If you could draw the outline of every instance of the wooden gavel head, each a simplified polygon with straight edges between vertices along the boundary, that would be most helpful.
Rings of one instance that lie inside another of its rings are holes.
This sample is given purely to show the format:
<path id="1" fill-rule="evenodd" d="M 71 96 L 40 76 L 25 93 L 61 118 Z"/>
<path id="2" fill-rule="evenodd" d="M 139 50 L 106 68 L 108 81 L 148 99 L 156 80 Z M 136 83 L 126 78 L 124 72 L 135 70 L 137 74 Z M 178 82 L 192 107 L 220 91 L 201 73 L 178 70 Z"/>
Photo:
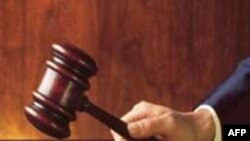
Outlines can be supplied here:
<path id="1" fill-rule="evenodd" d="M 88 79 L 97 72 L 97 67 L 93 59 L 83 51 L 72 45 L 63 43 L 65 44 L 52 44 L 53 53 L 52 59 L 47 61 L 47 68 L 41 83 L 37 90 L 33 92 L 33 97 L 34 101 L 29 105 L 25 107 L 25 113 L 28 119 L 35 127 L 49 135 L 54 136 L 52 137 L 62 138 L 70 136 L 69 123 L 76 119 L 76 112 L 83 96 L 83 92 L 88 89 L 89 89 L 90 85 Z"/>

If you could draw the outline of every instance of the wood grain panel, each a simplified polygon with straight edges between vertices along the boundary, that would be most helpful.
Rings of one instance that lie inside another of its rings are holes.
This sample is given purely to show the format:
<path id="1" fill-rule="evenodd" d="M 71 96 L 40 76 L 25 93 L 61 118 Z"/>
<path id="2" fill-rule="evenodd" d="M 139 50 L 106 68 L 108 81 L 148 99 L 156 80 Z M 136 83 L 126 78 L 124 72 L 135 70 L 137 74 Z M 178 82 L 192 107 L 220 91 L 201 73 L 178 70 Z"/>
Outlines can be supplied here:
<path id="1" fill-rule="evenodd" d="M 64 41 L 73 43 L 85 50 L 94 57 L 99 67 L 98 75 L 91 80 L 92 86 L 88 94 L 90 99 L 98 105 L 117 116 L 121 116 L 136 103 L 143 99 L 175 108 L 184 111 L 190 110 L 222 80 L 229 74 L 236 65 L 238 61 L 250 55 L 249 43 L 250 31 L 250 2 L 246 0 L 237 1 L 229 0 L 220 1 L 212 0 L 156 0 L 117 0 L 71 0 L 45 0 L 41 1 L 27 0 L 0 0 L 0 100 L 0 114 L 3 120 L 0 121 L 0 139 L 37 139 L 41 138 L 46 139 L 51 138 L 38 131 L 28 123 L 23 114 L 23 107 L 31 101 L 31 92 L 37 87 L 44 72 L 45 62 L 50 56 L 50 46 L 53 42 Z M 71 124 L 72 134 L 71 139 L 98 139 L 110 138 L 108 129 L 91 117 L 83 113 L 79 113 L 77 121 Z"/>

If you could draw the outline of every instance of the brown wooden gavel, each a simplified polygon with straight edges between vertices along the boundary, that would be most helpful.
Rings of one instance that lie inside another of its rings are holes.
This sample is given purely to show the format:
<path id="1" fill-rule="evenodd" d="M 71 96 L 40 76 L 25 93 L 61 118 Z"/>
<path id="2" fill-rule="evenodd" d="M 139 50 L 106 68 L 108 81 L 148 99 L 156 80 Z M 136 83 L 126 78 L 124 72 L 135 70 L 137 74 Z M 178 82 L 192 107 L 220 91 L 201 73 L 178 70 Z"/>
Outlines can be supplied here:
<path id="1" fill-rule="evenodd" d="M 88 99 L 84 93 L 84 91 L 88 90 L 90 86 L 89 81 L 90 77 L 96 74 L 97 68 L 95 61 L 85 52 L 79 49 L 71 44 L 66 43 L 62 44 L 52 44 L 53 53 L 52 59 L 47 61 L 47 68 L 45 74 L 41 83 L 37 90 L 33 92 L 33 97 L 34 101 L 29 105 L 25 107 L 25 112 L 26 116 L 31 123 L 37 128 L 41 131 L 51 136 L 58 138 L 65 138 L 70 136 L 70 132 L 69 125 L 70 121 L 74 121 L 76 117 L 75 111 L 83 111 L 88 113 L 125 138 L 132 141 L 157 141 L 157 139 L 153 137 L 145 139 L 135 139 L 131 137 L 127 128 L 127 124 L 119 119 L 110 114 L 91 103 Z"/>

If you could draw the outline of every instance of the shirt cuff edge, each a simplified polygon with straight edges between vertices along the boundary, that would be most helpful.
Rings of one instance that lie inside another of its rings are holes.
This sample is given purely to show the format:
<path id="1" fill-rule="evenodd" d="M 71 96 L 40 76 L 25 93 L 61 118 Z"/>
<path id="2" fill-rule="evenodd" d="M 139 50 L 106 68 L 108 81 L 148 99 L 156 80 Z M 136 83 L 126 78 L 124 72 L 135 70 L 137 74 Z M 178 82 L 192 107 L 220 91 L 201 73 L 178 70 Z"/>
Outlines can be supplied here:
<path id="1" fill-rule="evenodd" d="M 218 116 L 216 112 L 213 108 L 212 106 L 208 105 L 207 105 L 203 104 L 205 105 L 200 105 L 199 107 L 194 110 L 194 112 L 196 112 L 202 109 L 206 109 L 207 110 L 212 114 L 213 120 L 215 124 L 215 133 L 214 140 L 212 141 L 222 141 L 222 137 L 221 124 Z"/>

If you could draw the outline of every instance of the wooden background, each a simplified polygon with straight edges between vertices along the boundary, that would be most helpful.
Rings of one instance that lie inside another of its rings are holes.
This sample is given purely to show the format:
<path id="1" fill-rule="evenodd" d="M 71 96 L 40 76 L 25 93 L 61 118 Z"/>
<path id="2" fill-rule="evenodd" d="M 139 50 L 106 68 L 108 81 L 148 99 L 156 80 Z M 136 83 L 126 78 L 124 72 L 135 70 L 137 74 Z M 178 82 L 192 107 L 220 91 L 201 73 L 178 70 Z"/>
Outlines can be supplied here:
<path id="1" fill-rule="evenodd" d="M 92 86 L 88 94 L 90 99 L 98 105 L 117 116 L 121 116 L 126 112 L 136 103 L 143 99 L 184 111 L 190 110 L 234 69 L 238 61 L 250 55 L 250 0 L 244 0 L 129 0 L 29 0 L 0 0 L 0 117 L 0 139 L 49 139 L 49 137 L 36 130 L 26 119 L 23 112 L 23 107 L 32 101 L 31 96 L 32 90 L 36 89 L 44 72 L 46 59 L 50 57 L 51 49 L 50 45 L 55 42 L 62 41 L 70 42 L 82 48 L 95 58 L 100 70 L 97 76 L 93 78 L 91 82 Z M 111 138 L 108 129 L 91 117 L 83 113 L 79 113 L 77 121 L 71 124 L 72 134 L 71 139 L 100 139 Z"/>

